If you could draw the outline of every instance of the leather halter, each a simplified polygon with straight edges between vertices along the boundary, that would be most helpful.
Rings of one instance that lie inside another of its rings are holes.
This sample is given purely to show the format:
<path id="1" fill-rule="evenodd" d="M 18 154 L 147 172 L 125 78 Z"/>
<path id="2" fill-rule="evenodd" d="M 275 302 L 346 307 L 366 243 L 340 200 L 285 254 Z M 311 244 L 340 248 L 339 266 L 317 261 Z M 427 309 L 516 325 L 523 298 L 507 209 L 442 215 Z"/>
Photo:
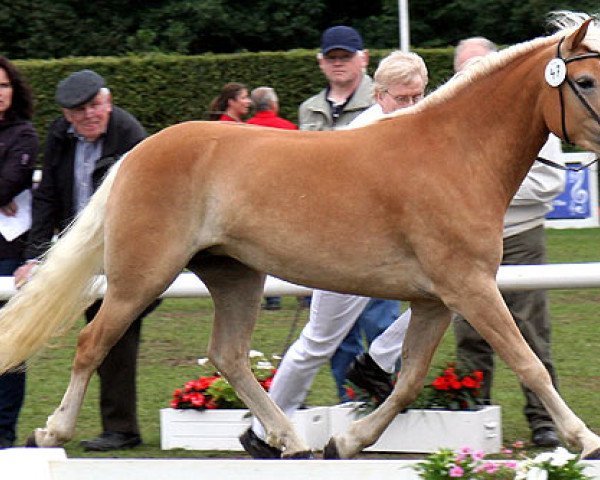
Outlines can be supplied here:
<path id="1" fill-rule="evenodd" d="M 557 86 L 561 112 L 561 125 L 564 139 L 568 144 L 573 145 L 568 134 L 566 126 L 566 113 L 564 103 L 564 96 L 562 86 L 566 82 L 579 100 L 589 113 L 592 118 L 600 125 L 600 115 L 596 112 L 585 98 L 573 80 L 568 76 L 568 72 L 566 72 L 564 80 Z M 593 58 L 600 58 L 600 53 L 592 53 L 584 54 L 565 59 L 561 55 L 560 48 L 564 40 L 564 36 L 558 43 L 556 57 L 564 62 L 565 66 L 573 62 Z M 574 171 L 578 171 L 588 167 L 599 160 L 597 155 L 594 160 L 585 165 L 576 168 L 572 167 L 567 167 L 537 156 L 537 160 L 543 163 L 563 170 Z"/>

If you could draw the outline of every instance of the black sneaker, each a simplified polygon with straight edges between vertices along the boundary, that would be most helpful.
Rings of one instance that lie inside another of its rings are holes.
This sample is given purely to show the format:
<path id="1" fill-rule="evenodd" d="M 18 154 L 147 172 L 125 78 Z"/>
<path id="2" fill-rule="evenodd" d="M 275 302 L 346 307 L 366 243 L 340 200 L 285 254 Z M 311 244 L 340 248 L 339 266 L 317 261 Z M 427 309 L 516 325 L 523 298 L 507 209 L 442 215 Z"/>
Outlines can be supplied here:
<path id="1" fill-rule="evenodd" d="M 129 449 L 139 446 L 142 442 L 140 435 L 116 432 L 105 432 L 95 438 L 90 440 L 84 440 L 79 443 L 86 451 L 107 451 Z"/>
<path id="2" fill-rule="evenodd" d="M 374 398 L 377 404 L 381 404 L 389 395 L 393 391 L 393 386 L 390 374 L 381 369 L 371 357 L 368 353 L 364 353 L 357 356 L 350 365 L 346 373 L 346 378 L 356 386 L 365 390 Z"/>
<path id="3" fill-rule="evenodd" d="M 542 447 L 558 447 L 561 443 L 553 427 L 543 427 L 533 431 L 532 436 L 532 441 L 535 446 Z"/>
<path id="4" fill-rule="evenodd" d="M 245 451 L 255 459 L 277 459 L 281 458 L 282 452 L 278 449 L 269 445 L 257 436 L 250 426 L 245 432 L 240 435 L 239 440 Z"/>

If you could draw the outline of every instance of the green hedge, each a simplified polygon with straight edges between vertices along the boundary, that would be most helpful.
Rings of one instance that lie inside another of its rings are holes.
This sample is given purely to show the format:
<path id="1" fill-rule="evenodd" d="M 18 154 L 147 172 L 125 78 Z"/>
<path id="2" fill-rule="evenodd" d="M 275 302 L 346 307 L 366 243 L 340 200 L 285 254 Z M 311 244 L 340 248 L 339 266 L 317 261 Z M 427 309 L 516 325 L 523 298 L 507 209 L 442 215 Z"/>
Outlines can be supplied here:
<path id="1" fill-rule="evenodd" d="M 84 68 L 91 68 L 104 76 L 113 93 L 114 102 L 137 116 L 143 125 L 152 133 L 172 124 L 192 119 L 207 119 L 207 107 L 210 101 L 219 91 L 222 85 L 229 81 L 243 82 L 251 88 L 266 84 L 275 88 L 280 98 L 282 116 L 296 122 L 298 105 L 304 100 L 324 87 L 324 79 L 316 62 L 316 50 L 297 50 L 286 52 L 243 53 L 238 54 L 189 56 L 163 55 L 112 57 L 82 57 L 52 60 L 28 60 L 15 62 L 26 76 L 34 91 L 36 99 L 36 111 L 34 121 L 41 137 L 45 137 L 49 122 L 61 113 L 54 101 L 55 87 L 60 80 L 72 72 Z M 452 74 L 452 49 L 436 49 L 416 51 L 423 56 L 430 71 L 430 87 L 435 88 Z M 389 50 L 371 51 L 370 74 L 374 71 L 379 61 Z"/>

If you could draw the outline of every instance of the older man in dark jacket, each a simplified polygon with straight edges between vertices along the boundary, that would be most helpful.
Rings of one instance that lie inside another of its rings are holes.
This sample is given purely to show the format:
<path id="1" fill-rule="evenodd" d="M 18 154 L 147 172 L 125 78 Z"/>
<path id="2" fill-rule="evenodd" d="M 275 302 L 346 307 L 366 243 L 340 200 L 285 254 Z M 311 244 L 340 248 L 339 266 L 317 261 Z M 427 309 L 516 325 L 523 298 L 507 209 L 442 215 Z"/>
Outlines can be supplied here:
<path id="1" fill-rule="evenodd" d="M 47 138 L 41 182 L 33 195 L 32 224 L 25 256 L 32 260 L 15 272 L 16 283 L 26 279 L 38 256 L 47 248 L 54 234 L 60 232 L 87 203 L 107 171 L 121 156 L 146 137 L 146 132 L 138 121 L 131 114 L 112 104 L 110 91 L 105 87 L 104 78 L 90 70 L 82 70 L 72 74 L 57 85 L 56 101 L 63 109 L 63 115 L 51 124 Z M 104 451 L 134 447 L 142 443 L 137 418 L 136 385 L 136 366 L 142 318 L 157 306 L 156 301 L 132 325 L 110 352 L 98 369 L 100 380 L 100 404 L 103 428 L 102 434 L 93 440 L 81 441 L 86 450 Z M 91 321 L 98 310 L 101 302 L 97 300 L 86 312 L 87 322 Z"/>

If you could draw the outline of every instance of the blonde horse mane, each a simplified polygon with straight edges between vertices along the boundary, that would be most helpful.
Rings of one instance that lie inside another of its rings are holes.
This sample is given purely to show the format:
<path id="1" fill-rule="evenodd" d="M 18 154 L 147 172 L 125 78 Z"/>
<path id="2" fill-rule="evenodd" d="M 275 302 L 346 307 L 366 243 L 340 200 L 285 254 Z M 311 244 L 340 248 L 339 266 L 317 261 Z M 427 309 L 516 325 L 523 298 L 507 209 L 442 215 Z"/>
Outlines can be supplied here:
<path id="1" fill-rule="evenodd" d="M 509 47 L 501 51 L 489 54 L 473 65 L 460 75 L 456 75 L 438 88 L 415 106 L 397 110 L 381 118 L 374 119 L 370 124 L 400 116 L 412 114 L 449 99 L 462 89 L 467 88 L 476 80 L 487 75 L 494 70 L 502 68 L 516 58 L 541 46 L 553 43 L 557 37 L 567 35 L 576 29 L 585 21 L 590 18 L 594 18 L 586 36 L 584 43 L 589 48 L 596 51 L 600 51 L 600 21 L 596 18 L 583 13 L 564 11 L 556 11 L 549 14 L 548 25 L 559 30 L 552 35 L 541 37 Z"/>

